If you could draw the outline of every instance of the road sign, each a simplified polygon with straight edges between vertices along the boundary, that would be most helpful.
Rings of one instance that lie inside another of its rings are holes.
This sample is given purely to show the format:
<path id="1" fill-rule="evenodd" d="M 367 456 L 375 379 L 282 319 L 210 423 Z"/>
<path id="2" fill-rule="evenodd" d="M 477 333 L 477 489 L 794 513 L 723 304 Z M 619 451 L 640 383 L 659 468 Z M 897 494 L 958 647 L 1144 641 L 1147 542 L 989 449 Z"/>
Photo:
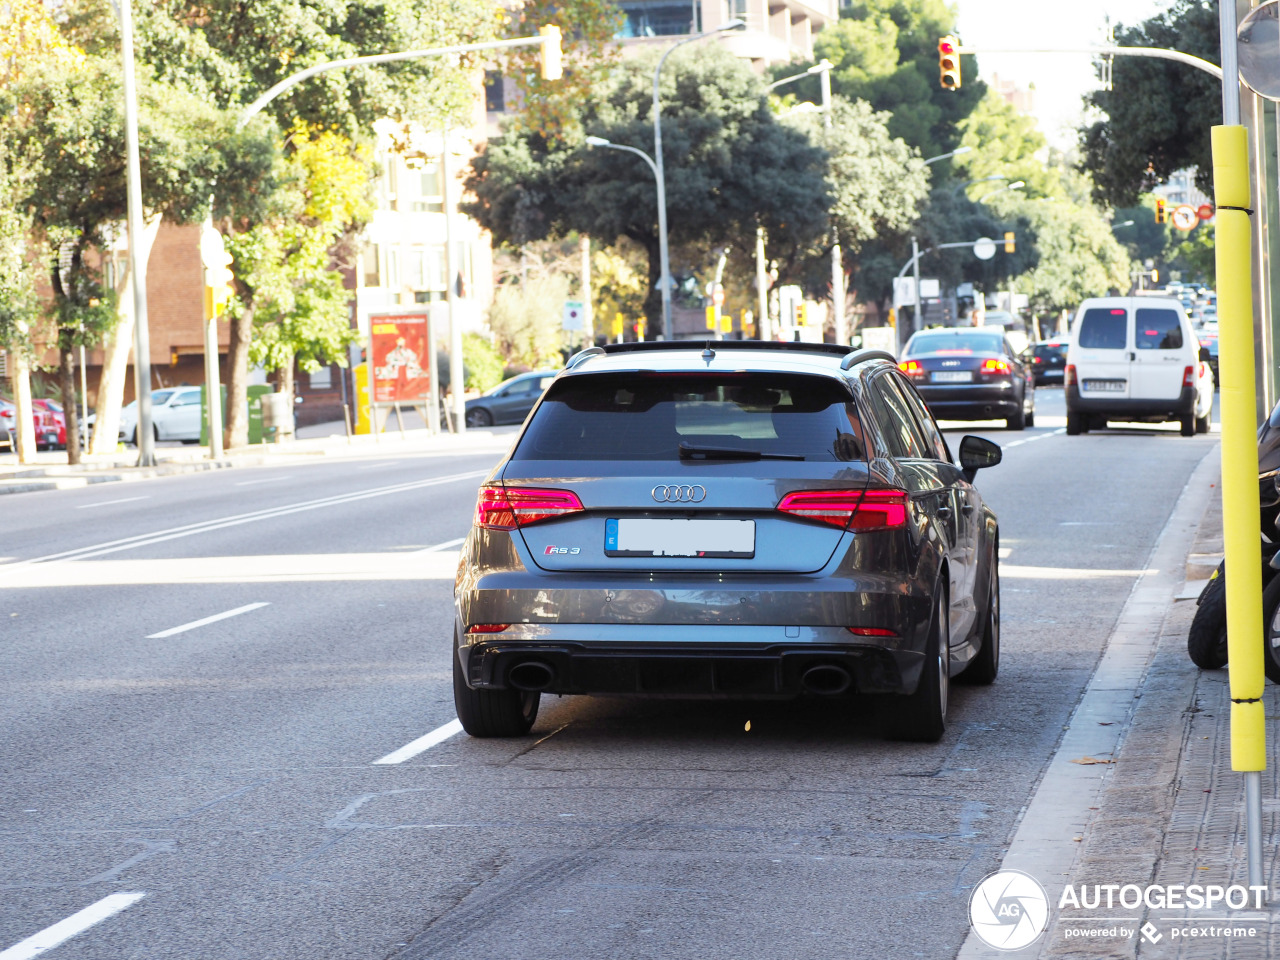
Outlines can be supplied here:
<path id="1" fill-rule="evenodd" d="M 1196 209 L 1188 205 L 1180 205 L 1174 209 L 1171 219 L 1173 226 L 1177 229 L 1184 231 L 1189 231 L 1195 227 L 1199 221 Z"/>
<path id="2" fill-rule="evenodd" d="M 974 255 L 981 260 L 988 260 L 994 257 L 996 250 L 996 246 L 995 241 L 990 238 L 981 237 L 974 243 L 973 248 Z"/>
<path id="3" fill-rule="evenodd" d="M 1196 210 L 1199 220 L 1204 221 L 1212 219 L 1215 213 L 1215 207 L 1211 204 L 1202 204 Z"/>
<path id="4" fill-rule="evenodd" d="M 581 301 L 564 301 L 562 329 L 566 331 L 583 331 L 585 327 L 585 304 Z"/>

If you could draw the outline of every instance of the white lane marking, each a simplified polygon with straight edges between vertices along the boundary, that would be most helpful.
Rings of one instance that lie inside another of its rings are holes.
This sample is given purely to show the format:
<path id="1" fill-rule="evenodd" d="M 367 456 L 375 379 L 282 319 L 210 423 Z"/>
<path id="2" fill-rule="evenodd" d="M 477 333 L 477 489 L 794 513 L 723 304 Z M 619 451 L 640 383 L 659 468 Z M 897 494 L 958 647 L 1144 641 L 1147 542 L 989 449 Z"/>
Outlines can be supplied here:
<path id="1" fill-rule="evenodd" d="M 0 568 L 0 576 L 14 567 L 59 560 L 84 559 L 260 520 L 391 494 L 410 491 L 447 483 L 478 478 L 488 474 L 489 470 L 480 470 L 385 486 L 348 494 L 344 494 L 200 522 L 139 535 L 35 558 Z"/>
<path id="2" fill-rule="evenodd" d="M 270 602 L 255 602 L 231 610 L 194 621 L 147 636 L 147 639 L 161 639 L 188 631 L 209 624 L 236 616 L 267 606 Z"/>
<path id="3" fill-rule="evenodd" d="M 254 485 L 281 481 L 286 479 L 290 479 L 291 475 L 266 478 L 239 482 L 234 485 L 238 486 Z"/>
<path id="4" fill-rule="evenodd" d="M 142 891 L 109 895 L 86 908 L 5 950 L 0 951 L 0 960 L 29 960 L 61 944 L 98 923 L 124 910 L 145 896 Z"/>
<path id="5" fill-rule="evenodd" d="M 1025 444 L 1044 439 L 1051 436 L 1060 435 L 1065 433 L 1065 428 L 1061 428 L 1049 432 L 1006 443 L 1000 445 L 1002 450 L 1009 449 Z"/>
<path id="6" fill-rule="evenodd" d="M 384 461 L 376 463 L 363 465 L 356 467 L 359 470 L 375 469 L 396 464 L 401 461 Z"/>
<path id="7" fill-rule="evenodd" d="M 436 745 L 462 732 L 462 725 L 457 718 L 391 753 L 372 762 L 376 765 L 392 765 L 401 763 L 414 757 Z M 5 959 L 0 955 L 0 960 Z"/>
<path id="8" fill-rule="evenodd" d="M 422 554 L 440 552 L 459 546 L 465 542 L 466 537 L 458 537 L 414 552 Z"/>
<path id="9" fill-rule="evenodd" d="M 149 496 L 138 496 L 134 497 L 124 498 L 79 505 L 75 509 L 85 509 L 103 506 L 125 503 L 149 499 Z"/>

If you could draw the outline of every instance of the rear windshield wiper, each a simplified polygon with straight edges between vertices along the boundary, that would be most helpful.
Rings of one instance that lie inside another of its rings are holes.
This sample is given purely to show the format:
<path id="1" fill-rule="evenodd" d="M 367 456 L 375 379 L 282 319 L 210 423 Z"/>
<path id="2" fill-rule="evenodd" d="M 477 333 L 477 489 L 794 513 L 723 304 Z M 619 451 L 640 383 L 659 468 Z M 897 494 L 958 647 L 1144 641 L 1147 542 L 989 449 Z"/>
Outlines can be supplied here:
<path id="1" fill-rule="evenodd" d="M 681 460 L 740 460 L 744 461 L 765 460 L 777 460 L 800 461 L 806 460 L 803 455 L 766 453 L 759 450 L 691 445 L 681 442 L 678 447 Z"/>

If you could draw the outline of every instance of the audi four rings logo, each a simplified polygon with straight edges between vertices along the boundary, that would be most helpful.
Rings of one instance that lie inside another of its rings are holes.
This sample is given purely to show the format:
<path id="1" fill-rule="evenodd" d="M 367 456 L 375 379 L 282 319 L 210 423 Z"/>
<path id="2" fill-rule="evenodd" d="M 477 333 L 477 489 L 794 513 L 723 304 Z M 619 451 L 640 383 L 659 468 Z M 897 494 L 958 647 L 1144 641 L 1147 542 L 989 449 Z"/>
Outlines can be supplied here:
<path id="1" fill-rule="evenodd" d="M 658 502 L 700 502 L 705 499 L 707 491 L 702 485 L 661 485 L 653 487 L 652 498 Z"/>

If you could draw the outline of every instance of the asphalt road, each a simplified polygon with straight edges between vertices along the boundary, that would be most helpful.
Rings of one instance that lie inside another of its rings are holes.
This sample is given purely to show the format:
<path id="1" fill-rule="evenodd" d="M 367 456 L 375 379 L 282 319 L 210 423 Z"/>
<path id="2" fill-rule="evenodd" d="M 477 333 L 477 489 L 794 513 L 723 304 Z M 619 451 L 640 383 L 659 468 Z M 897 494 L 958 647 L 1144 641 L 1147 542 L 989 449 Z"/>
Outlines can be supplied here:
<path id="1" fill-rule="evenodd" d="M 499 743 L 452 735 L 400 762 L 374 763 L 454 719 L 449 670 L 453 547 L 469 527 L 476 487 L 495 455 L 384 457 L 222 472 L 2 498 L 0 510 L 0 960 L 17 960 L 19 943 L 85 928 L 47 953 L 54 960 L 364 958 L 758 958 L 953 957 L 966 935 L 968 890 L 996 865 L 1128 594 L 1194 465 L 1213 450 L 1217 438 L 1135 428 L 1066 438 L 1060 390 L 1040 389 L 1036 428 L 1015 435 L 983 424 L 947 431 L 953 450 L 965 431 L 1005 444 L 1005 463 L 980 475 L 979 487 L 1001 518 L 1004 628 L 1001 678 L 991 688 L 953 687 L 951 729 L 936 746 L 883 743 L 870 709 L 825 703 L 763 704 L 547 698 L 531 737 Z"/>

